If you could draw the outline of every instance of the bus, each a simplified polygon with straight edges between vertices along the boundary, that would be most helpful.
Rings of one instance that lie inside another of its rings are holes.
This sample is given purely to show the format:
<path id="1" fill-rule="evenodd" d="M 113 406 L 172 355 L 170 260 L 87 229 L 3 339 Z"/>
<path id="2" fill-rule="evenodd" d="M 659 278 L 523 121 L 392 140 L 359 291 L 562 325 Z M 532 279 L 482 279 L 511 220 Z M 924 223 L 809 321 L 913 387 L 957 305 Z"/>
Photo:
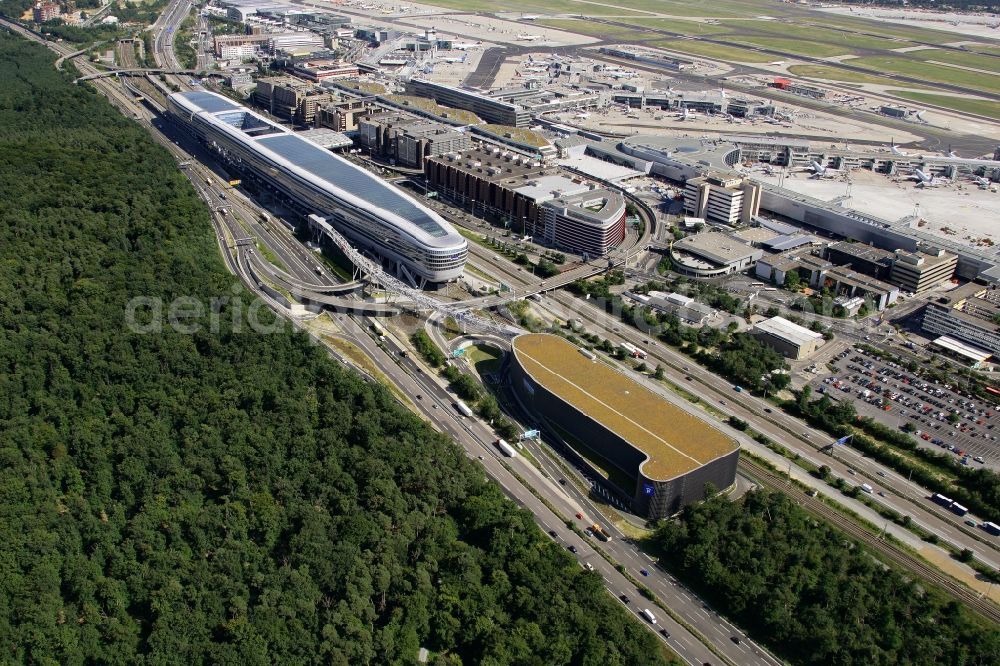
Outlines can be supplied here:
<path id="1" fill-rule="evenodd" d="M 382 340 L 386 337 L 386 332 L 383 326 L 375 319 L 371 319 L 370 327 L 375 334 L 378 339 Z"/>
<path id="2" fill-rule="evenodd" d="M 935 493 L 931 498 L 933 502 L 940 505 L 945 507 L 949 507 L 954 501 L 938 493 Z"/>

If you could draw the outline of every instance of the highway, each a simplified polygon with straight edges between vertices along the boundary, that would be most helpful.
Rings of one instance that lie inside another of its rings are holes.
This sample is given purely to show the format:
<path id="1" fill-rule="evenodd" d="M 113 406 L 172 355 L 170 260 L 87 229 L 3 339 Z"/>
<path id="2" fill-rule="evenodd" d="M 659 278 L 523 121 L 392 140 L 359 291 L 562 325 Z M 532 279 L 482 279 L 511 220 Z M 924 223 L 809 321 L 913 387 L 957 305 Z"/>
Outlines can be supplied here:
<path id="1" fill-rule="evenodd" d="M 555 540 L 564 547 L 575 546 L 580 563 L 590 563 L 602 577 L 609 592 L 617 598 L 624 594 L 632 600 L 628 607 L 636 616 L 643 608 L 650 607 L 670 636 L 666 643 L 689 664 L 718 663 L 719 655 L 711 653 L 696 635 L 644 599 L 635 585 L 596 552 L 598 547 L 624 567 L 632 577 L 640 580 L 691 627 L 711 642 L 731 665 L 781 663 L 747 639 L 741 631 L 716 614 L 659 568 L 637 549 L 624 541 L 620 532 L 612 541 L 598 545 L 584 539 L 566 527 L 565 520 L 572 520 L 580 531 L 597 522 L 608 524 L 593 504 L 569 485 L 561 486 L 555 481 L 563 475 L 549 465 L 542 473 L 522 457 L 511 459 L 501 457 L 492 443 L 497 436 L 479 420 L 463 418 L 454 408 L 454 396 L 447 391 L 436 372 L 408 353 L 405 358 L 400 355 L 406 348 L 389 336 L 384 343 L 388 357 L 371 348 L 374 342 L 364 345 L 364 350 L 407 396 L 420 396 L 415 402 L 425 417 L 461 444 L 470 455 L 480 456 L 490 476 L 499 482 L 509 496 L 533 513 L 544 532 L 555 532 Z M 548 506 L 513 476 L 511 471 L 530 482 L 536 493 L 544 497 Z M 738 645 L 732 641 L 733 635 L 742 639 Z M 643 577 L 640 570 L 645 570 L 651 575 Z M 580 512 L 584 519 L 574 518 Z"/>

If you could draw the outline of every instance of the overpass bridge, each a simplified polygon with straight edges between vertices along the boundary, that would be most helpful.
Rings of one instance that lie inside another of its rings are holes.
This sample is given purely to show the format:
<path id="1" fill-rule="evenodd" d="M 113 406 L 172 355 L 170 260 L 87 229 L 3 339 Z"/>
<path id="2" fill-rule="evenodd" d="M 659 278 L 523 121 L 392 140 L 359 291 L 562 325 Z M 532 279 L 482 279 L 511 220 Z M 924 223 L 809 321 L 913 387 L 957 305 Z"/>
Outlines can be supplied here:
<path id="1" fill-rule="evenodd" d="M 403 310 L 402 306 L 394 304 L 368 302 L 354 299 L 337 297 L 303 288 L 300 284 L 305 284 L 278 271 L 275 267 L 265 260 L 260 258 L 255 252 L 244 252 L 244 258 L 247 262 L 251 276 L 259 282 L 262 275 L 266 274 L 267 278 L 296 297 L 306 301 L 342 312 L 352 312 L 357 314 L 373 316 L 387 316 L 397 314 Z"/>
<path id="2" fill-rule="evenodd" d="M 380 265 L 365 256 L 350 244 L 348 240 L 329 224 L 326 219 L 313 214 L 308 216 L 310 228 L 317 239 L 325 239 L 333 243 L 370 281 L 381 285 L 385 290 L 396 294 L 404 299 L 406 308 L 414 311 L 427 310 L 437 314 L 452 317 L 460 326 L 467 327 L 500 337 L 511 338 L 524 331 L 518 328 L 506 325 L 481 317 L 467 308 L 460 307 L 455 304 L 439 301 L 420 289 L 411 286 L 384 271 Z"/>
<path id="3" fill-rule="evenodd" d="M 183 75 L 190 76 L 197 76 L 201 78 L 206 78 L 214 76 L 221 76 L 221 74 L 215 73 L 204 73 L 193 70 L 158 68 L 122 68 L 95 73 L 80 77 L 74 83 L 115 76 L 145 76 L 153 74 Z"/>

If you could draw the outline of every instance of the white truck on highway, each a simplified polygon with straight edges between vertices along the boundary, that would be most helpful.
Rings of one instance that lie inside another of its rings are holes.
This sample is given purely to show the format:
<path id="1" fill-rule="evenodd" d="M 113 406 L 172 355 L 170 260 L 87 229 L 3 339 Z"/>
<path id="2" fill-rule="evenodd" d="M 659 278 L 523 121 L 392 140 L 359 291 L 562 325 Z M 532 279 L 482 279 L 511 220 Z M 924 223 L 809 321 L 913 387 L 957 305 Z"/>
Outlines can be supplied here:
<path id="1" fill-rule="evenodd" d="M 518 456 L 515 449 L 503 439 L 499 439 L 494 443 L 497 447 L 505 456 L 513 458 Z"/>
<path id="2" fill-rule="evenodd" d="M 655 625 L 657 624 L 657 620 L 654 614 L 648 609 L 642 609 L 641 615 L 651 624 Z"/>

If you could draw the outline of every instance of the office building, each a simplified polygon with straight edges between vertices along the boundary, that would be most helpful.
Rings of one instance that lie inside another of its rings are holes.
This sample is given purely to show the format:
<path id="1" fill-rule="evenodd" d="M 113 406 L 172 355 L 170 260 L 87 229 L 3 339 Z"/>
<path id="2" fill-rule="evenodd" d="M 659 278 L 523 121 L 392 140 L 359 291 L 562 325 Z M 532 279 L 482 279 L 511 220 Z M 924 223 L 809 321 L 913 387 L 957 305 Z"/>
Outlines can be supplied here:
<path id="1" fill-rule="evenodd" d="M 785 284 L 789 273 L 795 272 L 800 282 L 818 291 L 826 290 L 836 298 L 862 298 L 868 308 L 880 311 L 897 301 L 899 294 L 899 288 L 893 285 L 853 270 L 848 266 L 836 266 L 832 262 L 808 253 L 796 255 L 769 255 L 758 261 L 754 271 L 757 277 L 781 285 Z"/>
<path id="2" fill-rule="evenodd" d="M 222 60 L 246 60 L 254 57 L 258 49 L 267 47 L 270 35 L 262 34 L 231 34 L 229 35 L 217 35 L 213 37 L 213 46 L 216 57 Z"/>
<path id="3" fill-rule="evenodd" d="M 453 127 L 439 123 L 396 112 L 385 112 L 367 117 L 360 122 L 358 129 L 358 141 L 360 145 L 387 161 L 393 161 L 397 164 L 413 168 L 423 168 L 425 157 L 436 156 L 469 150 L 473 147 L 470 136 L 466 133 L 455 131 Z"/>
<path id="4" fill-rule="evenodd" d="M 832 243 L 823 250 L 823 257 L 836 265 L 846 265 L 858 272 L 880 280 L 888 280 L 890 276 L 894 259 L 894 253 L 869 245 L 847 241 Z"/>
<path id="5" fill-rule="evenodd" d="M 951 280 L 957 267 L 958 257 L 941 249 L 920 244 L 920 250 L 915 252 L 900 250 L 896 251 L 889 280 L 905 291 L 916 294 L 924 292 Z"/>
<path id="6" fill-rule="evenodd" d="M 317 112 L 316 124 L 320 127 L 326 127 L 339 132 L 353 132 L 358 130 L 361 121 L 371 113 L 374 107 L 373 102 L 348 95 L 344 95 L 320 106 Z"/>
<path id="7" fill-rule="evenodd" d="M 293 31 L 269 34 L 268 46 L 272 53 L 282 52 L 292 54 L 308 53 L 325 48 L 323 36 L 312 32 L 304 31 Z"/>
<path id="8" fill-rule="evenodd" d="M 626 204 L 624 196 L 618 192 L 602 188 L 552 198 L 543 202 L 539 210 L 539 230 L 535 240 L 549 246 L 590 257 L 604 255 L 624 240 L 626 232 Z"/>
<path id="9" fill-rule="evenodd" d="M 296 58 L 284 67 L 294 75 L 313 82 L 319 83 L 326 80 L 358 77 L 359 71 L 357 65 L 344 62 L 336 58 L 317 57 L 319 58 Z"/>
<path id="10" fill-rule="evenodd" d="M 273 115 L 289 119 L 300 125 L 314 125 L 318 109 L 323 105 L 336 99 L 334 93 L 297 78 L 286 76 L 259 78 L 254 94 L 255 102 L 260 106 L 266 108 Z"/>
<path id="11" fill-rule="evenodd" d="M 982 350 L 994 356 L 1000 355 L 1000 307 L 1000 292 L 994 287 L 989 288 L 973 283 L 969 283 L 929 301 L 925 309 L 922 324 L 923 330 L 928 333 L 953 338 L 978 350 Z"/>
<path id="12" fill-rule="evenodd" d="M 59 18 L 61 14 L 61 9 L 59 3 L 47 2 L 39 2 L 34 5 L 32 15 L 34 22 L 38 23 L 42 23 Z"/>
<path id="13" fill-rule="evenodd" d="M 538 221 L 538 206 L 533 191 L 517 192 L 551 173 L 553 171 L 540 162 L 500 148 L 481 146 L 469 151 L 430 157 L 425 160 L 424 171 L 428 186 L 446 198 L 468 207 L 477 215 L 490 215 L 497 219 L 511 220 L 516 227 L 531 229 Z"/>
<path id="14" fill-rule="evenodd" d="M 684 208 L 689 215 L 729 225 L 748 224 L 759 214 L 760 202 L 760 185 L 740 176 L 732 176 L 720 172 L 686 180 L 684 194 Z"/>

